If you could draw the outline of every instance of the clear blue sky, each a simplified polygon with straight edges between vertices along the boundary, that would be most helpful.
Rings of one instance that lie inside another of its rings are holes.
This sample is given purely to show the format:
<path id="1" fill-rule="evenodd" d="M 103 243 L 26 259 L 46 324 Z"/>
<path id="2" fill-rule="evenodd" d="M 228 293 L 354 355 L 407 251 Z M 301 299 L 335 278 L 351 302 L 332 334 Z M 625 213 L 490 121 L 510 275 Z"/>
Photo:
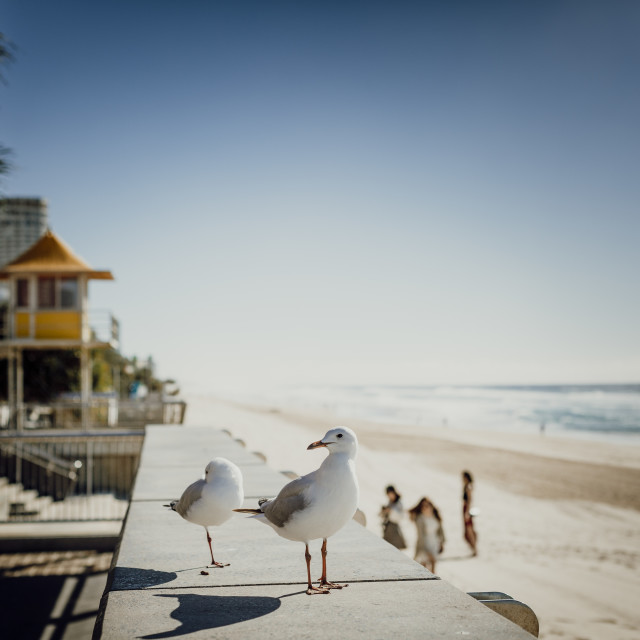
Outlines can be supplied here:
<path id="1" fill-rule="evenodd" d="M 46 197 L 52 229 L 94 267 L 112 269 L 117 282 L 92 284 L 91 306 L 110 309 L 121 321 L 124 353 L 155 357 L 161 375 L 175 377 L 188 389 L 278 383 L 527 383 L 640 381 L 640 3 L 635 1 L 401 2 L 265 2 L 4 0 L 0 5 L 1 31 L 19 47 L 0 92 L 0 141 L 14 149 L 16 170 L 4 183 L 5 195 Z"/>

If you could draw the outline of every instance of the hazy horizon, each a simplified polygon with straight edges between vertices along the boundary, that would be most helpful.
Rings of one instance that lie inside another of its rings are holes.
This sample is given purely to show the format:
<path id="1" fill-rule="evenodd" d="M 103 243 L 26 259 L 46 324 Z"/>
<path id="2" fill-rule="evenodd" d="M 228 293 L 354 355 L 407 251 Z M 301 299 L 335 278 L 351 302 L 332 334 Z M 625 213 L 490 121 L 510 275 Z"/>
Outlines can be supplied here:
<path id="1" fill-rule="evenodd" d="M 14 172 L 3 181 L 4 195 L 44 197 L 49 203 L 50 228 L 93 267 L 111 269 L 117 281 L 91 283 L 90 307 L 111 310 L 121 323 L 122 353 L 155 358 L 160 376 L 175 378 L 184 390 L 261 388 L 281 384 L 537 384 L 632 383 L 640 380 L 640 250 L 640 179 L 640 86 L 638 82 L 640 3 L 543 2 L 307 3 L 96 2 L 27 0 L 3 5 L 3 34 L 18 47 L 0 90 L 0 142 L 14 150 Z"/>

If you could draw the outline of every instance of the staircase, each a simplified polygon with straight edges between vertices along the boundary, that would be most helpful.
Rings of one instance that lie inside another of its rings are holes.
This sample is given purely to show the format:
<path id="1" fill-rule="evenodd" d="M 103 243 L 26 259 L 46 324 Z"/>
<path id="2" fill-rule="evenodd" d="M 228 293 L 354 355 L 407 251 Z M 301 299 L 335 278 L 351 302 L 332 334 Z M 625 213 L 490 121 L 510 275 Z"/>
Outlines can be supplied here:
<path id="1" fill-rule="evenodd" d="M 37 519 L 39 515 L 53 503 L 52 498 L 48 496 L 39 496 L 37 491 L 24 489 L 23 485 L 18 483 L 10 484 L 7 478 L 0 478 L 0 522 Z"/>
<path id="2" fill-rule="evenodd" d="M 115 520 L 124 519 L 129 501 L 120 499 L 109 493 L 95 494 L 91 496 L 81 495 L 71 496 L 61 500 L 54 501 L 51 497 L 38 495 L 37 491 L 24 489 L 23 485 L 18 483 L 10 484 L 6 478 L 0 478 L 0 523 L 44 521 Z"/>

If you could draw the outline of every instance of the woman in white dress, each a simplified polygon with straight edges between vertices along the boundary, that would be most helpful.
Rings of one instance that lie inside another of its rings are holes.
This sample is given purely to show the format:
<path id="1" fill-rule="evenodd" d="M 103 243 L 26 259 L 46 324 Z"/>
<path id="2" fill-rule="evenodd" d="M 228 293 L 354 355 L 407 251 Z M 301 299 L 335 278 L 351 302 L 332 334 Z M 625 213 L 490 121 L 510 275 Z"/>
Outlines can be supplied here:
<path id="1" fill-rule="evenodd" d="M 443 551 L 445 539 L 441 517 L 438 510 L 431 501 L 424 496 L 416 506 L 409 511 L 410 517 L 415 523 L 417 530 L 416 550 L 414 559 L 421 564 L 426 567 L 434 574 L 437 556 Z"/>

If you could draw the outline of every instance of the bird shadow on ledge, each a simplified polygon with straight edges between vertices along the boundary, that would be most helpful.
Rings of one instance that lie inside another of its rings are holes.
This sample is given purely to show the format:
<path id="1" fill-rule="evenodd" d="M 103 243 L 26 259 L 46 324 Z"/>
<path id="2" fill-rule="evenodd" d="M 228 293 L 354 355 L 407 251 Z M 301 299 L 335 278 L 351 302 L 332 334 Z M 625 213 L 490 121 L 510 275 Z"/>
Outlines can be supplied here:
<path id="1" fill-rule="evenodd" d="M 222 627 L 254 619 L 271 613 L 277 610 L 281 604 L 280 598 L 259 596 L 226 596 L 183 594 L 156 594 L 155 597 L 174 598 L 178 599 L 178 606 L 171 614 L 171 618 L 180 622 L 180 626 L 172 630 L 141 636 L 145 640 L 150 640 L 175 637 L 204 630 Z"/>
<path id="2" fill-rule="evenodd" d="M 126 567 L 115 567 L 113 575 L 112 590 L 132 590 L 149 588 L 170 582 L 177 578 L 176 572 L 169 572 L 145 569 Z"/>

